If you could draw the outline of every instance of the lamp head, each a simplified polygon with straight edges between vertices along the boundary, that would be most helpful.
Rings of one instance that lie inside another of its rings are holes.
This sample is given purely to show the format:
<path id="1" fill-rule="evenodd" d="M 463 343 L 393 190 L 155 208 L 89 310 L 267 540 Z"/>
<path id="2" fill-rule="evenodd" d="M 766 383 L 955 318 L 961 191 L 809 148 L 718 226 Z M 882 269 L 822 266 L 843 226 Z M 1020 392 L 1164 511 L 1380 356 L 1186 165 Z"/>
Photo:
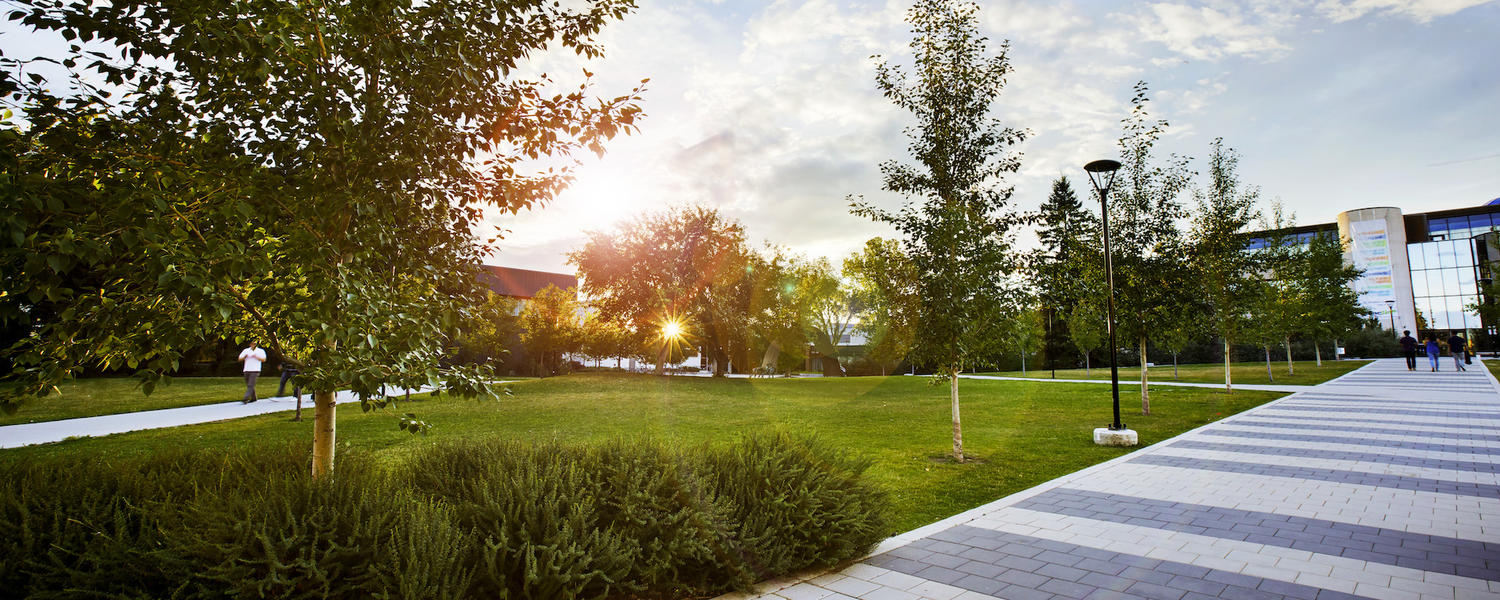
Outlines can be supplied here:
<path id="1" fill-rule="evenodd" d="M 1116 171 L 1122 166 L 1118 161 L 1107 159 L 1099 159 L 1086 164 L 1084 168 L 1088 174 L 1091 184 L 1100 195 L 1101 203 L 1112 184 Z"/>
<path id="2" fill-rule="evenodd" d="M 1094 160 L 1083 167 L 1087 172 L 1094 173 L 1110 173 L 1118 170 L 1121 165 L 1118 161 L 1108 159 Z"/>

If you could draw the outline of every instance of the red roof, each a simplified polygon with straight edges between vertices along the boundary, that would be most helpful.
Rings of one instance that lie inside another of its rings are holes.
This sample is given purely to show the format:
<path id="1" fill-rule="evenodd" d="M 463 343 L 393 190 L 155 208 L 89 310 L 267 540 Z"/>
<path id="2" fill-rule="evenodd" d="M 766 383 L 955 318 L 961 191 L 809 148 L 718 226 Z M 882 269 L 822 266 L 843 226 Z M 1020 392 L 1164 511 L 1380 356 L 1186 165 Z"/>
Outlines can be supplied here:
<path id="1" fill-rule="evenodd" d="M 496 266 L 483 265 L 480 277 L 482 283 L 499 295 L 523 299 L 530 299 L 547 286 L 552 285 L 561 289 L 578 288 L 577 278 L 573 275 Z"/>

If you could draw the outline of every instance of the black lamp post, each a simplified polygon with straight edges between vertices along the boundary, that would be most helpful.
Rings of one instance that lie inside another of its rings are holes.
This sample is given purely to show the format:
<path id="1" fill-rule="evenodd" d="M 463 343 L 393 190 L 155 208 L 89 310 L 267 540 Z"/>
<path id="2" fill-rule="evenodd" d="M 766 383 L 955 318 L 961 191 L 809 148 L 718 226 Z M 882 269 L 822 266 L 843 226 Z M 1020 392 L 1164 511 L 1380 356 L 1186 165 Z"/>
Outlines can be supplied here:
<path id="1" fill-rule="evenodd" d="M 1116 321 L 1114 305 L 1114 292 L 1107 205 L 1107 196 L 1115 175 L 1121 164 L 1113 160 L 1103 159 L 1088 163 L 1084 167 L 1094 188 L 1098 193 L 1101 206 L 1101 216 L 1103 245 L 1108 289 L 1107 304 L 1107 321 L 1113 401 L 1113 421 L 1109 430 L 1116 431 L 1127 429 L 1121 421 L 1118 378 L 1116 334 Z"/>
<path id="2" fill-rule="evenodd" d="M 1396 327 L 1394 324 L 1394 317 L 1393 308 L 1395 301 L 1393 300 L 1386 300 L 1385 302 L 1388 308 L 1388 315 L 1390 319 L 1391 327 L 1393 333 L 1396 333 Z"/>

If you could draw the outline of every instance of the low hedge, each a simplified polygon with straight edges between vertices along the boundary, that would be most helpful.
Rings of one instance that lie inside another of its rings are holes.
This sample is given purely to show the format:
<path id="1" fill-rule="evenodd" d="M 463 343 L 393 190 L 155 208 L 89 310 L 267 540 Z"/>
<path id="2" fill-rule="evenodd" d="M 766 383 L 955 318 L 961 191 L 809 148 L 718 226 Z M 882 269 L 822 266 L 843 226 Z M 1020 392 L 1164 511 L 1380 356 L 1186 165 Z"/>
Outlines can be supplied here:
<path id="1" fill-rule="evenodd" d="M 860 478 L 867 464 L 816 442 L 777 434 L 746 437 L 735 444 L 675 449 L 650 441 L 619 441 L 596 445 L 471 441 L 435 443 L 396 467 L 377 464 L 370 455 L 345 451 L 335 474 L 318 482 L 308 478 L 307 445 L 219 452 L 178 451 L 142 460 L 88 464 L 25 463 L 0 465 L 0 588 L 20 598 L 95 598 L 672 598 L 712 596 L 799 569 L 830 565 L 868 551 L 881 538 L 884 498 Z"/>

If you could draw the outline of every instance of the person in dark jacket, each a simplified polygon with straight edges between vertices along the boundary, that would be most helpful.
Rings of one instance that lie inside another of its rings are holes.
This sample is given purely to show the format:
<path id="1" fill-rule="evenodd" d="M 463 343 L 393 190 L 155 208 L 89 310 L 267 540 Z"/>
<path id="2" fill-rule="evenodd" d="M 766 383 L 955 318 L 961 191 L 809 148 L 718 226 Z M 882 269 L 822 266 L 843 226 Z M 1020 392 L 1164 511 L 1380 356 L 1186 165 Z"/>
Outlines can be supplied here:
<path id="1" fill-rule="evenodd" d="M 1435 333 L 1430 333 L 1424 348 L 1428 357 L 1432 372 L 1438 372 L 1439 368 L 1438 363 L 1441 350 Z"/>
<path id="2" fill-rule="evenodd" d="M 1412 337 L 1409 330 L 1403 330 L 1403 336 L 1399 341 L 1409 371 L 1416 371 L 1416 356 L 1418 340 Z"/>
<path id="3" fill-rule="evenodd" d="M 1466 371 L 1464 359 L 1467 351 L 1467 340 L 1454 331 L 1448 339 L 1447 342 L 1453 357 L 1457 371 Z"/>

